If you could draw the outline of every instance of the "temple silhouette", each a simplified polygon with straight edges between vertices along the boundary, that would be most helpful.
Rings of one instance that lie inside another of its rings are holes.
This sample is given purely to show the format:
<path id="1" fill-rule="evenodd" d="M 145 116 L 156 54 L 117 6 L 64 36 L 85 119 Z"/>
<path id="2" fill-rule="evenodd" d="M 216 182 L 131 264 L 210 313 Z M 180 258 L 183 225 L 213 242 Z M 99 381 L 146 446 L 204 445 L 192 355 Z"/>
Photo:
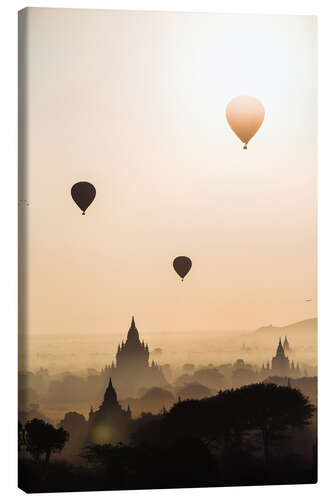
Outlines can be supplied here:
<path id="1" fill-rule="evenodd" d="M 290 362 L 288 357 L 286 356 L 285 352 L 292 353 L 289 342 L 286 336 L 285 338 L 283 346 L 280 337 L 277 349 L 276 354 L 272 359 L 271 366 L 268 360 L 267 363 L 262 365 L 261 374 L 265 376 L 270 375 L 285 376 L 289 376 L 298 377 L 302 374 L 298 363 L 295 365 L 293 360 Z"/>
<path id="2" fill-rule="evenodd" d="M 110 377 L 108 386 L 105 392 L 103 401 L 98 410 L 95 413 L 92 406 L 89 413 L 89 426 L 88 441 L 100 444 L 110 442 L 114 443 L 127 440 L 129 433 L 129 426 L 131 419 L 131 411 L 129 405 L 127 411 L 123 410 L 117 399 L 117 394 L 112 384 L 111 378 Z"/>
<path id="3" fill-rule="evenodd" d="M 283 348 L 285 353 L 291 353 L 292 351 L 292 350 L 288 341 L 287 337 L 285 335 L 285 339 L 283 344 Z"/>
<path id="4" fill-rule="evenodd" d="M 118 346 L 117 352 L 115 357 L 116 362 L 112 361 L 111 365 L 107 365 L 101 370 L 101 374 L 106 380 L 111 377 L 113 382 L 117 388 L 118 393 L 120 393 L 121 397 L 136 396 L 138 388 L 149 388 L 155 386 L 165 386 L 167 382 L 160 367 L 153 361 L 149 366 L 149 346 L 139 339 L 139 333 L 135 324 L 133 315 L 131 324 L 127 334 L 127 339 Z"/>

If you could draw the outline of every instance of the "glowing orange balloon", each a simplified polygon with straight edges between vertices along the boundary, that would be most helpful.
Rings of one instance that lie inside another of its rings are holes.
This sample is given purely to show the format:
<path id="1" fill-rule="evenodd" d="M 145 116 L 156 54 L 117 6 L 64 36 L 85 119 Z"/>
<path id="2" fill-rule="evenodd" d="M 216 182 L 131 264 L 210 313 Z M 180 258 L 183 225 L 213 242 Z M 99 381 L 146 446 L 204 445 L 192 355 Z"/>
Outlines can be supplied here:
<path id="1" fill-rule="evenodd" d="M 264 106 L 262 104 L 257 98 L 248 96 L 240 96 L 232 99 L 228 104 L 226 108 L 226 118 L 231 128 L 234 132 L 244 144 L 243 149 L 247 149 L 247 145 L 250 140 L 255 134 L 263 123 L 265 112 Z"/>

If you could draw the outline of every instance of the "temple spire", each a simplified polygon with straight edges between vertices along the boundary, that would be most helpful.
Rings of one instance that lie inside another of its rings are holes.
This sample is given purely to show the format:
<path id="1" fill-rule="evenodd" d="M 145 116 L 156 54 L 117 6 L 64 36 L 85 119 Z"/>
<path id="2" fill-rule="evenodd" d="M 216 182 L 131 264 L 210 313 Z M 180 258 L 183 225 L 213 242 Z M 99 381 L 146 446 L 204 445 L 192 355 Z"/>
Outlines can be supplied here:
<path id="1" fill-rule="evenodd" d="M 106 394 L 107 392 L 109 396 L 110 395 L 116 399 L 117 399 L 116 392 L 113 386 L 112 381 L 110 376 L 109 378 L 109 382 L 108 386 L 106 390 Z"/>
<path id="2" fill-rule="evenodd" d="M 111 377 L 109 379 L 109 383 L 104 395 L 104 399 L 102 404 L 100 408 L 119 406 L 119 405 L 116 392 L 112 384 Z"/>
<path id="3" fill-rule="evenodd" d="M 281 340 L 281 336 L 279 339 L 278 349 L 277 347 L 277 349 L 276 356 L 281 357 L 285 357 L 285 355 Z"/>
<path id="4" fill-rule="evenodd" d="M 139 334 L 135 324 L 134 316 L 132 316 L 132 320 L 131 323 L 130 328 L 127 335 L 127 342 L 130 341 L 140 342 L 139 341 Z"/>
<path id="5" fill-rule="evenodd" d="M 284 343 L 283 342 L 283 347 L 286 353 L 287 352 L 291 352 L 291 349 L 288 341 L 287 336 L 285 336 Z"/>

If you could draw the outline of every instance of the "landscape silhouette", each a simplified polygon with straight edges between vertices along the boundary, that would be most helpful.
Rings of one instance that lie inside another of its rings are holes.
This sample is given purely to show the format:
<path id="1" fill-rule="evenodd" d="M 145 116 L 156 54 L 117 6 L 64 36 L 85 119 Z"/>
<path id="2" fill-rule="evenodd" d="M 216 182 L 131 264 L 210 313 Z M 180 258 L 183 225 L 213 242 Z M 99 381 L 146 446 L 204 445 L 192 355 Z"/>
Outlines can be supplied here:
<path id="1" fill-rule="evenodd" d="M 39 492 L 163 488 L 240 485 L 312 483 L 317 481 L 317 440 L 316 436 L 317 376 L 304 373 L 312 367 L 289 360 L 288 354 L 297 358 L 297 351 L 290 337 L 279 338 L 275 356 L 261 366 L 238 359 L 233 363 L 218 365 L 197 366 L 193 363 L 186 363 L 172 375 L 172 365 L 158 365 L 154 360 L 150 362 L 149 346 L 141 338 L 133 316 L 126 339 L 119 344 L 114 361 L 99 370 L 89 369 L 86 376 L 78 376 L 67 372 L 53 376 L 44 367 L 36 372 L 20 372 L 18 445 L 19 449 L 19 485 L 26 492 Z M 54 421 L 56 407 L 70 408 L 59 421 Z M 303 322 L 288 328 L 292 333 Z M 76 410 L 84 405 L 87 410 L 83 413 Z M 162 355 L 163 349 L 155 349 L 158 354 Z M 258 333 L 270 331 L 271 326 Z"/>

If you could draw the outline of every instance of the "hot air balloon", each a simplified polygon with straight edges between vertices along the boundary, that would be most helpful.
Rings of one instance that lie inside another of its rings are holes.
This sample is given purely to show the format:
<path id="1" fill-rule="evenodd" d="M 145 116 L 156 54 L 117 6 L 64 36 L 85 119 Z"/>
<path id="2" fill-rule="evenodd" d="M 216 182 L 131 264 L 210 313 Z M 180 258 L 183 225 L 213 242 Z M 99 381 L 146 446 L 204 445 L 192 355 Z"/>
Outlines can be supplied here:
<path id="1" fill-rule="evenodd" d="M 179 256 L 175 258 L 173 262 L 173 266 L 177 274 L 181 277 L 181 278 L 183 282 L 184 277 L 187 275 L 190 270 L 192 266 L 192 262 L 190 258 L 185 256 Z"/>
<path id="2" fill-rule="evenodd" d="M 247 149 L 247 145 L 250 140 L 255 134 L 263 123 L 265 112 L 264 106 L 262 104 L 257 98 L 248 96 L 240 96 L 232 99 L 228 104 L 226 108 L 226 118 L 231 128 L 234 132 L 244 144 L 243 149 Z"/>
<path id="3" fill-rule="evenodd" d="M 82 215 L 85 215 L 85 212 L 90 205 L 93 201 L 96 195 L 96 189 L 91 183 L 82 181 L 77 183 L 72 186 L 71 191 L 71 195 L 74 201 L 82 211 Z"/>

